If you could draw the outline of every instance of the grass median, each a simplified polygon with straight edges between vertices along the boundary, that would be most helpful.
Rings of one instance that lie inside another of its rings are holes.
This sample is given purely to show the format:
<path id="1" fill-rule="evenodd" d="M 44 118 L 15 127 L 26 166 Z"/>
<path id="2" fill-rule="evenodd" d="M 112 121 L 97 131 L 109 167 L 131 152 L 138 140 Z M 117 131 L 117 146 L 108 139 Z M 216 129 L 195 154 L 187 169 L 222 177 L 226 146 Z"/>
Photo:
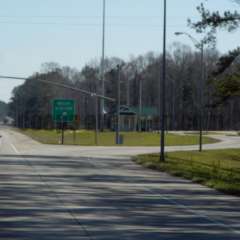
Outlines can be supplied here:
<path id="1" fill-rule="evenodd" d="M 196 151 L 190 152 L 179 152 L 167 153 L 165 162 L 159 162 L 159 154 L 141 155 L 135 158 L 136 162 L 148 168 L 157 170 L 167 172 L 173 175 L 183 177 L 208 186 L 216 189 L 223 192 L 240 196 L 240 149 L 227 149 L 225 150 L 213 150 L 205 151 L 201 153 Z"/>
<path id="2" fill-rule="evenodd" d="M 159 133 L 145 132 L 122 132 L 121 135 L 123 135 L 124 141 L 123 146 L 160 146 L 160 140 Z M 67 130 L 64 135 L 65 135 L 65 139 L 64 143 L 68 145 L 95 146 L 95 135 L 94 131 L 81 130 L 77 131 L 73 131 Z M 28 129 L 24 130 L 20 130 L 20 132 L 42 143 L 49 144 L 59 144 L 61 137 L 61 132 L 56 130 L 39 130 Z M 198 144 L 199 138 L 197 135 L 182 135 L 167 133 L 166 136 L 166 145 L 169 146 L 195 145 Z M 99 132 L 99 146 L 115 146 L 115 132 Z M 217 142 L 217 140 L 207 137 L 203 137 L 203 144 L 213 143 Z"/>

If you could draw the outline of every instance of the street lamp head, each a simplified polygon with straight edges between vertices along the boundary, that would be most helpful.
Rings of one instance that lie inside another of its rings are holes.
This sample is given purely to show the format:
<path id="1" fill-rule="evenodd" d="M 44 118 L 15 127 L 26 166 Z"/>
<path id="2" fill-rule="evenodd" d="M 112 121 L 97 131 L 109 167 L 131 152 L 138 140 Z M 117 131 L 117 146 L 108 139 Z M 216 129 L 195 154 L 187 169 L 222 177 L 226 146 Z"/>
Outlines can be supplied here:
<path id="1" fill-rule="evenodd" d="M 185 34 L 182 32 L 175 32 L 174 34 L 177 36 Z"/>
<path id="2" fill-rule="evenodd" d="M 189 33 L 185 32 L 175 32 L 176 37 L 177 36 L 181 35 L 185 35 L 189 38 L 191 39 L 191 40 L 194 44 L 196 48 L 200 49 L 201 45 L 202 45 L 202 41 L 200 42 L 191 35 Z"/>

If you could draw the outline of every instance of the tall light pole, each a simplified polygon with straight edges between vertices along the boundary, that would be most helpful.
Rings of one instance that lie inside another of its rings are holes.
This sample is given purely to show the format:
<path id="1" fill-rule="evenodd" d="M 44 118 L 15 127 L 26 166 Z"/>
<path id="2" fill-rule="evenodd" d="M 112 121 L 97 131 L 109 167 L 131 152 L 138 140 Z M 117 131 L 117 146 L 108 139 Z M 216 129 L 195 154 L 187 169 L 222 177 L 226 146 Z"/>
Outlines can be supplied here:
<path id="1" fill-rule="evenodd" d="M 101 92 L 102 96 L 105 96 L 105 35 L 106 17 L 106 0 L 103 0 L 103 11 L 102 18 L 103 16 L 102 23 L 102 50 L 101 67 Z M 104 118 L 105 104 L 105 100 L 103 99 L 101 99 L 100 106 L 100 118 L 100 129 L 103 130 L 104 128 Z"/>
<path id="2" fill-rule="evenodd" d="M 162 69 L 162 75 L 160 83 L 160 120 L 161 136 L 161 140 L 160 145 L 161 143 L 160 156 L 160 161 L 165 161 L 165 110 L 166 106 L 165 98 L 166 78 L 166 26 L 167 18 L 166 20 L 167 14 L 167 4 L 166 0 L 164 0 L 164 10 L 163 29 L 163 50 Z"/>
<path id="3" fill-rule="evenodd" d="M 139 102 L 138 117 L 138 131 L 141 132 L 142 132 L 142 124 L 141 120 L 142 114 L 142 92 L 143 92 L 142 90 L 143 86 L 142 79 L 141 75 L 136 75 L 138 76 L 139 86 Z"/>
<path id="4" fill-rule="evenodd" d="M 200 108 L 199 112 L 200 116 L 199 131 L 199 151 L 202 152 L 202 145 L 203 125 L 203 96 L 204 80 L 205 76 L 204 75 L 204 45 L 202 40 L 200 45 L 201 59 L 201 73 L 200 90 Z"/>
<path id="5" fill-rule="evenodd" d="M 201 58 L 200 60 L 201 62 L 201 72 L 200 89 L 199 112 L 199 150 L 201 153 L 203 148 L 202 146 L 202 142 L 203 122 L 203 96 L 204 72 L 204 42 L 203 40 L 199 41 L 193 37 L 189 34 L 185 32 L 175 32 L 175 35 L 185 35 L 189 37 L 193 43 L 196 48 L 199 49 Z"/>

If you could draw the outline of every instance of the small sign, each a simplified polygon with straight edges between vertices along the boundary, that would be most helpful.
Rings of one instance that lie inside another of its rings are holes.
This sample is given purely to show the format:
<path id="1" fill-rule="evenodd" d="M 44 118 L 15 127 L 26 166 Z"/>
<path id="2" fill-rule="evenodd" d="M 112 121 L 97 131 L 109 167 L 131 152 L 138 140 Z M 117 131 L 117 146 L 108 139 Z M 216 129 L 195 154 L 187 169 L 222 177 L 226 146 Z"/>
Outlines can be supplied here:
<path id="1" fill-rule="evenodd" d="M 71 99 L 54 99 L 53 102 L 52 107 L 53 105 L 53 120 L 57 122 L 70 122 L 74 121 L 75 117 L 75 101 Z"/>

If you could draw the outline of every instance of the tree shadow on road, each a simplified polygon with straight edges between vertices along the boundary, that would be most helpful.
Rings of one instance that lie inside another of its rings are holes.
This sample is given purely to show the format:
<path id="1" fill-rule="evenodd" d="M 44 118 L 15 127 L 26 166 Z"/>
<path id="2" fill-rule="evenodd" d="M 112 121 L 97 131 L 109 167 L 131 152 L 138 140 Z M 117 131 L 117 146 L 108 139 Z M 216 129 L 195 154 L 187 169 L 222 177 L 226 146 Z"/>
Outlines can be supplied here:
<path id="1" fill-rule="evenodd" d="M 239 234 L 235 231 L 239 226 L 240 214 L 239 199 L 225 196 L 215 191 L 166 174 L 144 169 L 127 160 L 78 158 L 45 156 L 30 156 L 0 155 L 0 188 L 1 192 L 0 201 L 0 239 L 29 239 L 40 240 L 83 239 L 120 240 L 131 239 L 135 240 L 161 239 L 186 240 L 190 239 L 207 240 L 211 239 L 222 240 L 239 240 Z"/>

